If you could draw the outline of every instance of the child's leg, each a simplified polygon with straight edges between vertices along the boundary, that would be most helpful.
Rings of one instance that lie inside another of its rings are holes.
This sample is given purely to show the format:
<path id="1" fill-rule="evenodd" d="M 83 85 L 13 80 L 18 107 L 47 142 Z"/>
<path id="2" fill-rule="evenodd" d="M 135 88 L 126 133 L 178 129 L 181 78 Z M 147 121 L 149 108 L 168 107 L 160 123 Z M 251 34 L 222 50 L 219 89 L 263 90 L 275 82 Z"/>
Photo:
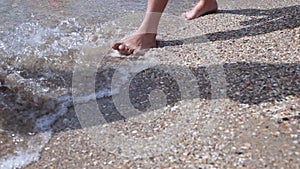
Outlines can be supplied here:
<path id="1" fill-rule="evenodd" d="M 215 0 L 200 0 L 196 6 L 190 11 L 183 14 L 183 15 L 186 19 L 191 20 L 199 17 L 203 15 L 216 12 L 218 7 L 217 5 L 217 1 Z"/>
<path id="2" fill-rule="evenodd" d="M 140 52 L 142 50 L 152 48 L 157 46 L 156 42 L 156 38 L 157 30 L 160 18 L 168 2 L 168 0 L 148 0 L 148 3 L 146 15 L 143 21 L 136 34 L 122 42 L 123 43 L 116 43 L 112 48 L 119 51 L 121 54 L 125 55 L 129 55 L 131 54 Z"/>

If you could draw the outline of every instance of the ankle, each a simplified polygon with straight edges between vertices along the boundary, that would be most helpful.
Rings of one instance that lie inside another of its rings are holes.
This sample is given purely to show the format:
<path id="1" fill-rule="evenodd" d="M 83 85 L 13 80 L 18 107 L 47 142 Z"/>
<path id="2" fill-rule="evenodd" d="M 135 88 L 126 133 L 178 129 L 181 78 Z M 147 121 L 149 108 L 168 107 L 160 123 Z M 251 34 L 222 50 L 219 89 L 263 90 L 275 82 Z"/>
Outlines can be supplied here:
<path id="1" fill-rule="evenodd" d="M 137 36 L 138 36 L 151 39 L 156 39 L 157 33 L 147 33 L 138 31 L 134 34 Z"/>
<path id="2" fill-rule="evenodd" d="M 203 3 L 204 6 L 216 6 L 217 8 L 218 4 L 217 6 L 217 1 L 215 0 L 204 0 Z"/>

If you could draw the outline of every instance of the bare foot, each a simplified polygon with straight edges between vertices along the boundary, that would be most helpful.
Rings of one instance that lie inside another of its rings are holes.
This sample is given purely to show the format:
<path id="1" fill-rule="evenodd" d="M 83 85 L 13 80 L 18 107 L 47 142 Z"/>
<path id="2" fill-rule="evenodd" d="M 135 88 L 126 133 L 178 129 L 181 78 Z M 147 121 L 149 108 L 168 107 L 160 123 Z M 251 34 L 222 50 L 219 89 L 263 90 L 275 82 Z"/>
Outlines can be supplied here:
<path id="1" fill-rule="evenodd" d="M 216 12 L 218 8 L 217 1 L 215 0 L 200 0 L 199 2 L 192 10 L 187 12 L 183 14 L 183 17 L 187 19 L 187 20 L 191 20 L 199 17 L 204 15 Z"/>
<path id="2" fill-rule="evenodd" d="M 146 33 L 142 34 L 138 34 L 134 35 L 122 42 L 117 43 L 112 46 L 113 49 L 118 51 L 121 55 L 125 55 L 127 56 L 133 54 L 138 54 L 142 53 L 146 50 L 148 49 L 157 47 L 156 36 L 156 34 L 150 33 Z"/>

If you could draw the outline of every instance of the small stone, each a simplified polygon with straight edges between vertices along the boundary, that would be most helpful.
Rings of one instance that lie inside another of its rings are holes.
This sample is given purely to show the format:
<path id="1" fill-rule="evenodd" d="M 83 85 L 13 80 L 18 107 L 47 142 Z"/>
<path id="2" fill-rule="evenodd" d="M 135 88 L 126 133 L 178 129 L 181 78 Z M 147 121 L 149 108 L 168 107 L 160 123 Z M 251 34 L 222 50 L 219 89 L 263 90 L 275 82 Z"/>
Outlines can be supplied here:
<path id="1" fill-rule="evenodd" d="M 282 118 L 283 121 L 289 121 L 289 118 L 287 117 Z"/>
<path id="2" fill-rule="evenodd" d="M 293 105 L 289 108 L 292 110 L 296 110 L 296 107 L 297 106 Z"/>
<path id="3" fill-rule="evenodd" d="M 132 159 L 136 160 L 141 159 L 141 156 L 136 156 Z"/>
<path id="4" fill-rule="evenodd" d="M 291 134 L 291 138 L 298 138 L 298 135 L 296 134 Z"/>
<path id="5" fill-rule="evenodd" d="M 277 122 L 279 124 L 283 123 L 282 122 L 282 119 L 277 119 L 276 123 Z"/>
<path id="6" fill-rule="evenodd" d="M 251 143 L 245 143 L 244 146 L 250 148 L 251 147 Z"/>
<path id="7" fill-rule="evenodd" d="M 37 133 L 31 132 L 26 133 L 30 136 L 33 136 Z"/>
<path id="8" fill-rule="evenodd" d="M 240 155 L 244 154 L 244 153 L 240 151 L 236 151 L 238 152 L 235 152 L 235 154 Z"/>
<path id="9" fill-rule="evenodd" d="M 184 152 L 183 154 L 184 156 L 188 156 L 189 154 L 189 152 Z"/>

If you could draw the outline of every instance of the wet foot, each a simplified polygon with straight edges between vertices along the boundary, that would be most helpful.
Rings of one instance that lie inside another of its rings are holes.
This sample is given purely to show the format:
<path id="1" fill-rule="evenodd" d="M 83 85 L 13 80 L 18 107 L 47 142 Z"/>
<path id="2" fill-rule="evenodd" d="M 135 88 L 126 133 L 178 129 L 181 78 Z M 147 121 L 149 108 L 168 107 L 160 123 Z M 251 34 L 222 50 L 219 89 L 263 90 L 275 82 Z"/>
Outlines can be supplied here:
<path id="1" fill-rule="evenodd" d="M 127 39 L 123 42 L 117 43 L 112 46 L 113 49 L 118 51 L 121 55 L 126 55 L 126 56 L 134 54 L 142 54 L 148 49 L 157 47 L 156 36 L 156 34 L 150 33 L 145 33 L 143 34 L 138 34 L 134 35 Z"/>
<path id="2" fill-rule="evenodd" d="M 200 0 L 200 1 L 192 10 L 187 12 L 183 14 L 183 17 L 187 19 L 187 20 L 191 20 L 207 14 L 214 13 L 217 11 L 218 7 L 216 0 Z"/>

